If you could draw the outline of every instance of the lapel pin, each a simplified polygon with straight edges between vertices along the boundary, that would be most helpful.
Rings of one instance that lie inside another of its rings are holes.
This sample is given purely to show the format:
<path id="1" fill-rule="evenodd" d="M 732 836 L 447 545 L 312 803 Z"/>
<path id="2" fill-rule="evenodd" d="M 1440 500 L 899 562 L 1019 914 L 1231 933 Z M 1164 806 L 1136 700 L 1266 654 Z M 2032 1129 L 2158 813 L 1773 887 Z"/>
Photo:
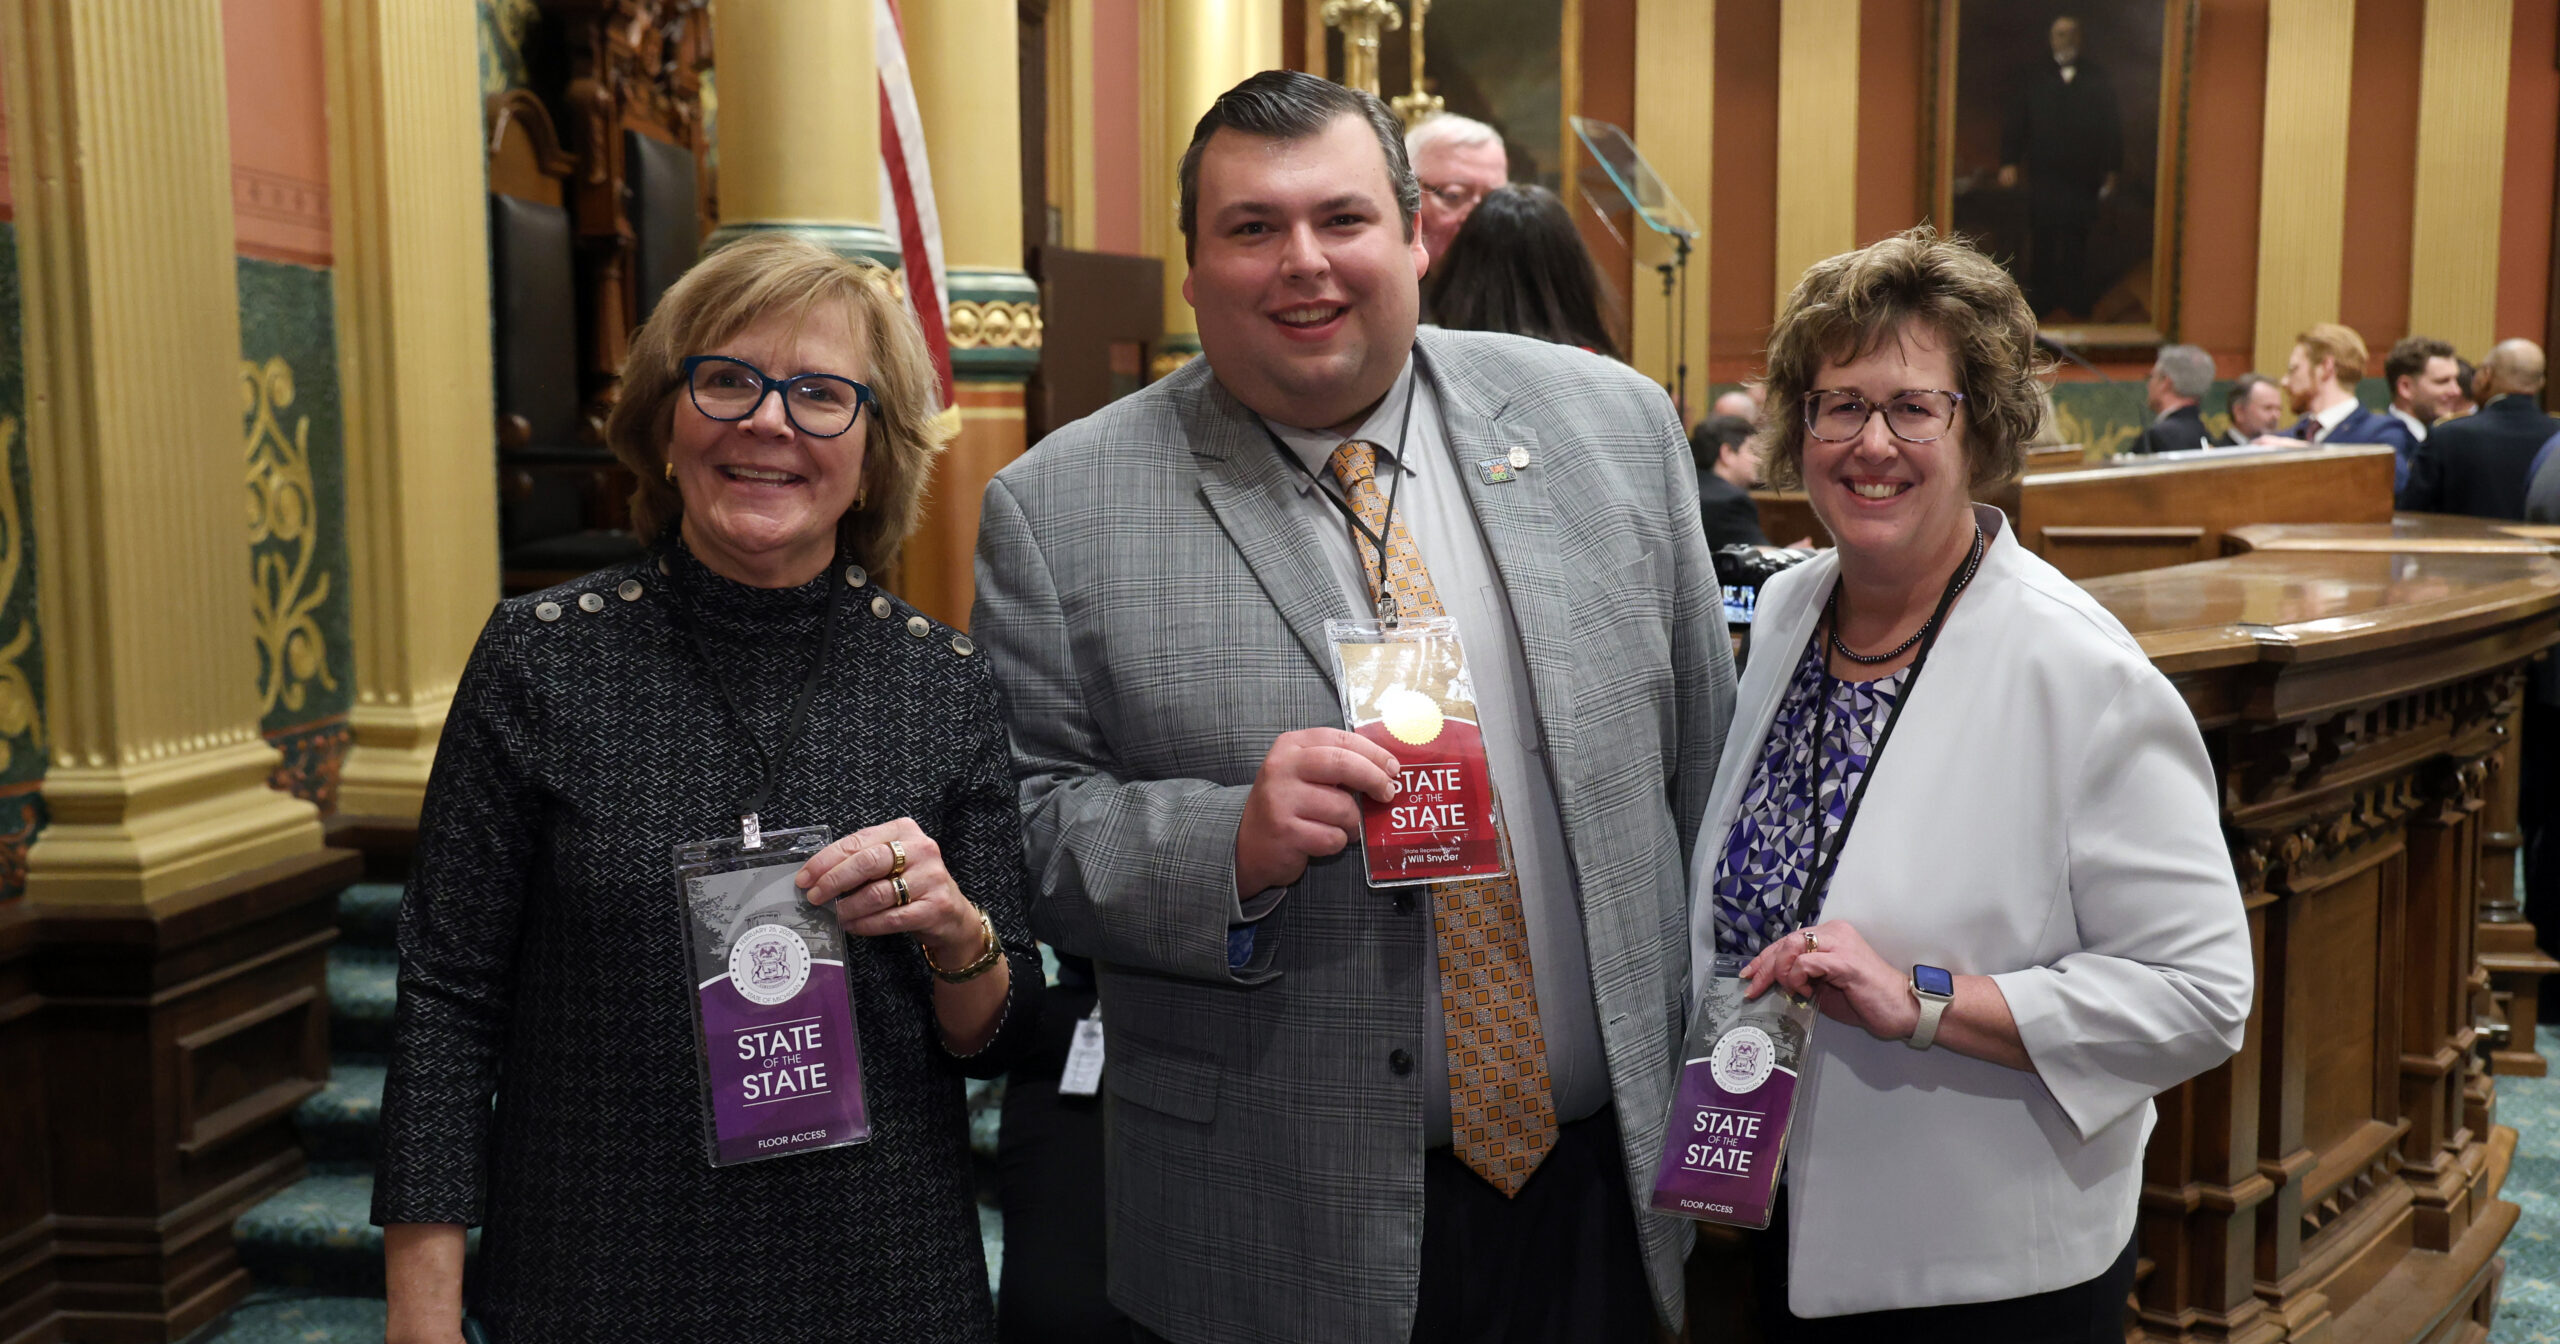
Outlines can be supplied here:
<path id="1" fill-rule="evenodd" d="M 1480 464 L 1480 472 L 1485 484 L 1492 485 L 1510 482 L 1516 478 L 1510 462 L 1504 459 L 1485 459 Z"/>
<path id="2" fill-rule="evenodd" d="M 1527 447 L 1515 446 L 1508 452 L 1508 465 L 1515 470 L 1524 470 L 1531 465 L 1531 455 Z"/>

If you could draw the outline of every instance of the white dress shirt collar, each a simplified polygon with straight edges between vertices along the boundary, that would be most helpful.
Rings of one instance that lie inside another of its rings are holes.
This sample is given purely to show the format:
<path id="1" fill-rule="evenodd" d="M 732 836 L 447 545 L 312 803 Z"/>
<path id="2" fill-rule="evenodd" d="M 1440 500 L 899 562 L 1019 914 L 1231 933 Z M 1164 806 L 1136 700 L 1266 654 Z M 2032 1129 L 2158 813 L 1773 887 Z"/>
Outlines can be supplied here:
<path id="1" fill-rule="evenodd" d="M 2415 441 L 2424 442 L 2427 438 L 2428 426 L 2407 411 L 2395 404 L 2388 409 L 2392 416 L 2409 429 Z"/>
<path id="2" fill-rule="evenodd" d="M 2354 397 L 2349 396 L 2313 416 L 2316 423 L 2315 437 L 2323 440 L 2345 420 L 2359 408 L 2359 403 Z"/>
<path id="3" fill-rule="evenodd" d="M 1407 403 L 1412 398 L 1416 365 L 1411 353 L 1387 394 L 1352 433 L 1345 436 L 1326 429 L 1310 429 L 1283 424 L 1266 416 L 1260 419 L 1306 470 L 1298 482 L 1302 491 L 1315 488 L 1318 480 L 1330 480 L 1328 464 L 1334 450 L 1348 440 L 1364 440 L 1379 446 L 1380 470 L 1403 465 L 1396 459 Z"/>

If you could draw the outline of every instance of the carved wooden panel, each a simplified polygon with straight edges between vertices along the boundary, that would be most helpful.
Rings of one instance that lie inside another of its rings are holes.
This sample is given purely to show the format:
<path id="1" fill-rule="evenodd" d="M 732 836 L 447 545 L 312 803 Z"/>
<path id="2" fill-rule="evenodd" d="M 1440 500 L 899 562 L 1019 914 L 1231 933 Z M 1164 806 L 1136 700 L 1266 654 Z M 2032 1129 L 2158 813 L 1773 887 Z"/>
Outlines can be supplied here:
<path id="1" fill-rule="evenodd" d="M 2165 1095 L 2146 1160 L 2141 1242 L 2145 1265 L 2131 1339 L 2401 1341 L 2452 1339 L 2494 1309 L 2496 1251 L 2518 1210 L 2497 1197 L 2502 1143 L 2478 1020 L 2490 1003 L 2476 935 L 2494 800 L 2505 781 L 2523 661 L 2560 637 L 2560 565 L 2530 557 L 2268 554 L 2085 582 L 2128 625 L 2197 711 L 2221 779 L 2224 816 L 2260 959 L 2259 991 L 2247 1044 L 2233 1061 Z"/>

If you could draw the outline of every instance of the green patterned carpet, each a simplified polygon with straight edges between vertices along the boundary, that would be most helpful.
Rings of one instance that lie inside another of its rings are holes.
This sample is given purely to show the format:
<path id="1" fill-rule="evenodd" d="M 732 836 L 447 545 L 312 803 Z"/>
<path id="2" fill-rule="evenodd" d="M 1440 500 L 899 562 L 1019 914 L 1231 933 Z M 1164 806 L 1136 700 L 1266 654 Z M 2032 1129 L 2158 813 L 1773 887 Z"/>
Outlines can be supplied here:
<path id="1" fill-rule="evenodd" d="M 2497 1344 L 2560 1344 L 2560 1076 L 2539 1079 L 2505 1078 L 2498 1080 L 2498 1121 L 2519 1131 L 2518 1154 L 2502 1195 L 2522 1207 L 2522 1215 L 2504 1250 L 2508 1262 L 2499 1317 L 2491 1336 Z M 2547 1060 L 2560 1060 L 2560 1027 L 2544 1026 L 2538 1033 L 2539 1050 Z"/>

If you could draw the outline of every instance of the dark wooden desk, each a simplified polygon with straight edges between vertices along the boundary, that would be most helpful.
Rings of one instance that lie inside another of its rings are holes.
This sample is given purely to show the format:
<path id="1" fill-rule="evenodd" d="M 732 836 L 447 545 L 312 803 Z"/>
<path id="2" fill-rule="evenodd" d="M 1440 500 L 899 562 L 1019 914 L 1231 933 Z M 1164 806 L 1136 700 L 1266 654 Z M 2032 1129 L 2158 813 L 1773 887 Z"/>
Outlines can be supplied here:
<path id="1" fill-rule="evenodd" d="M 2096 465 L 2039 466 L 2008 487 L 1979 496 L 2010 515 L 2022 545 L 2076 580 L 2213 559 L 2225 553 L 2225 537 L 2234 529 L 2271 524 L 2390 523 L 2393 461 L 2390 449 L 2378 446 L 2323 447 L 2201 450 L 2115 458 Z M 1765 535 L 1783 541 L 1808 536 L 1827 546 L 1830 538 L 1801 492 L 1756 491 Z"/>
<path id="2" fill-rule="evenodd" d="M 2543 951 L 2515 893 L 2522 838 L 2518 801 L 2519 761 L 2525 749 L 2560 750 L 2552 743 L 2526 743 L 2518 721 L 2510 718 L 2510 738 L 2491 786 L 2479 881 L 2481 914 L 2477 934 L 2480 957 L 2491 978 L 2496 1035 L 2491 1068 L 2501 1075 L 2542 1077 L 2549 1073 L 2549 1062 L 2539 1052 L 2535 1032 L 2544 981 L 2560 974 L 2560 963 Z M 2560 555 L 2560 527 L 2522 525 L 2458 515 L 2404 514 L 2383 525 L 2275 525 L 2234 529 L 2224 544 L 2236 554 L 2256 551 L 2455 555 Z"/>
<path id="3" fill-rule="evenodd" d="M 2224 536 L 2224 554 L 2241 554 L 2257 551 L 2373 552 L 2403 554 L 2560 554 L 2560 527 L 2517 524 L 2458 515 L 2402 513 L 2383 523 L 2256 524 L 2230 529 Z"/>
<path id="4" fill-rule="evenodd" d="M 2386 551 L 2261 550 L 2227 559 L 2085 580 L 2179 688 L 2207 735 L 2261 973 L 2245 1047 L 2233 1061 L 2163 1095 L 2146 1158 L 2136 1339 L 2366 1342 L 2477 1339 L 2496 1305 L 2500 1247 L 2519 1211 L 2497 1195 L 2514 1154 L 2515 1131 L 2494 1126 L 2496 1083 L 2476 1054 L 2491 987 L 2478 953 L 2481 866 L 2501 785 L 2513 772 L 2513 729 L 2528 659 L 2560 637 L 2560 562 L 2539 555 Z"/>

